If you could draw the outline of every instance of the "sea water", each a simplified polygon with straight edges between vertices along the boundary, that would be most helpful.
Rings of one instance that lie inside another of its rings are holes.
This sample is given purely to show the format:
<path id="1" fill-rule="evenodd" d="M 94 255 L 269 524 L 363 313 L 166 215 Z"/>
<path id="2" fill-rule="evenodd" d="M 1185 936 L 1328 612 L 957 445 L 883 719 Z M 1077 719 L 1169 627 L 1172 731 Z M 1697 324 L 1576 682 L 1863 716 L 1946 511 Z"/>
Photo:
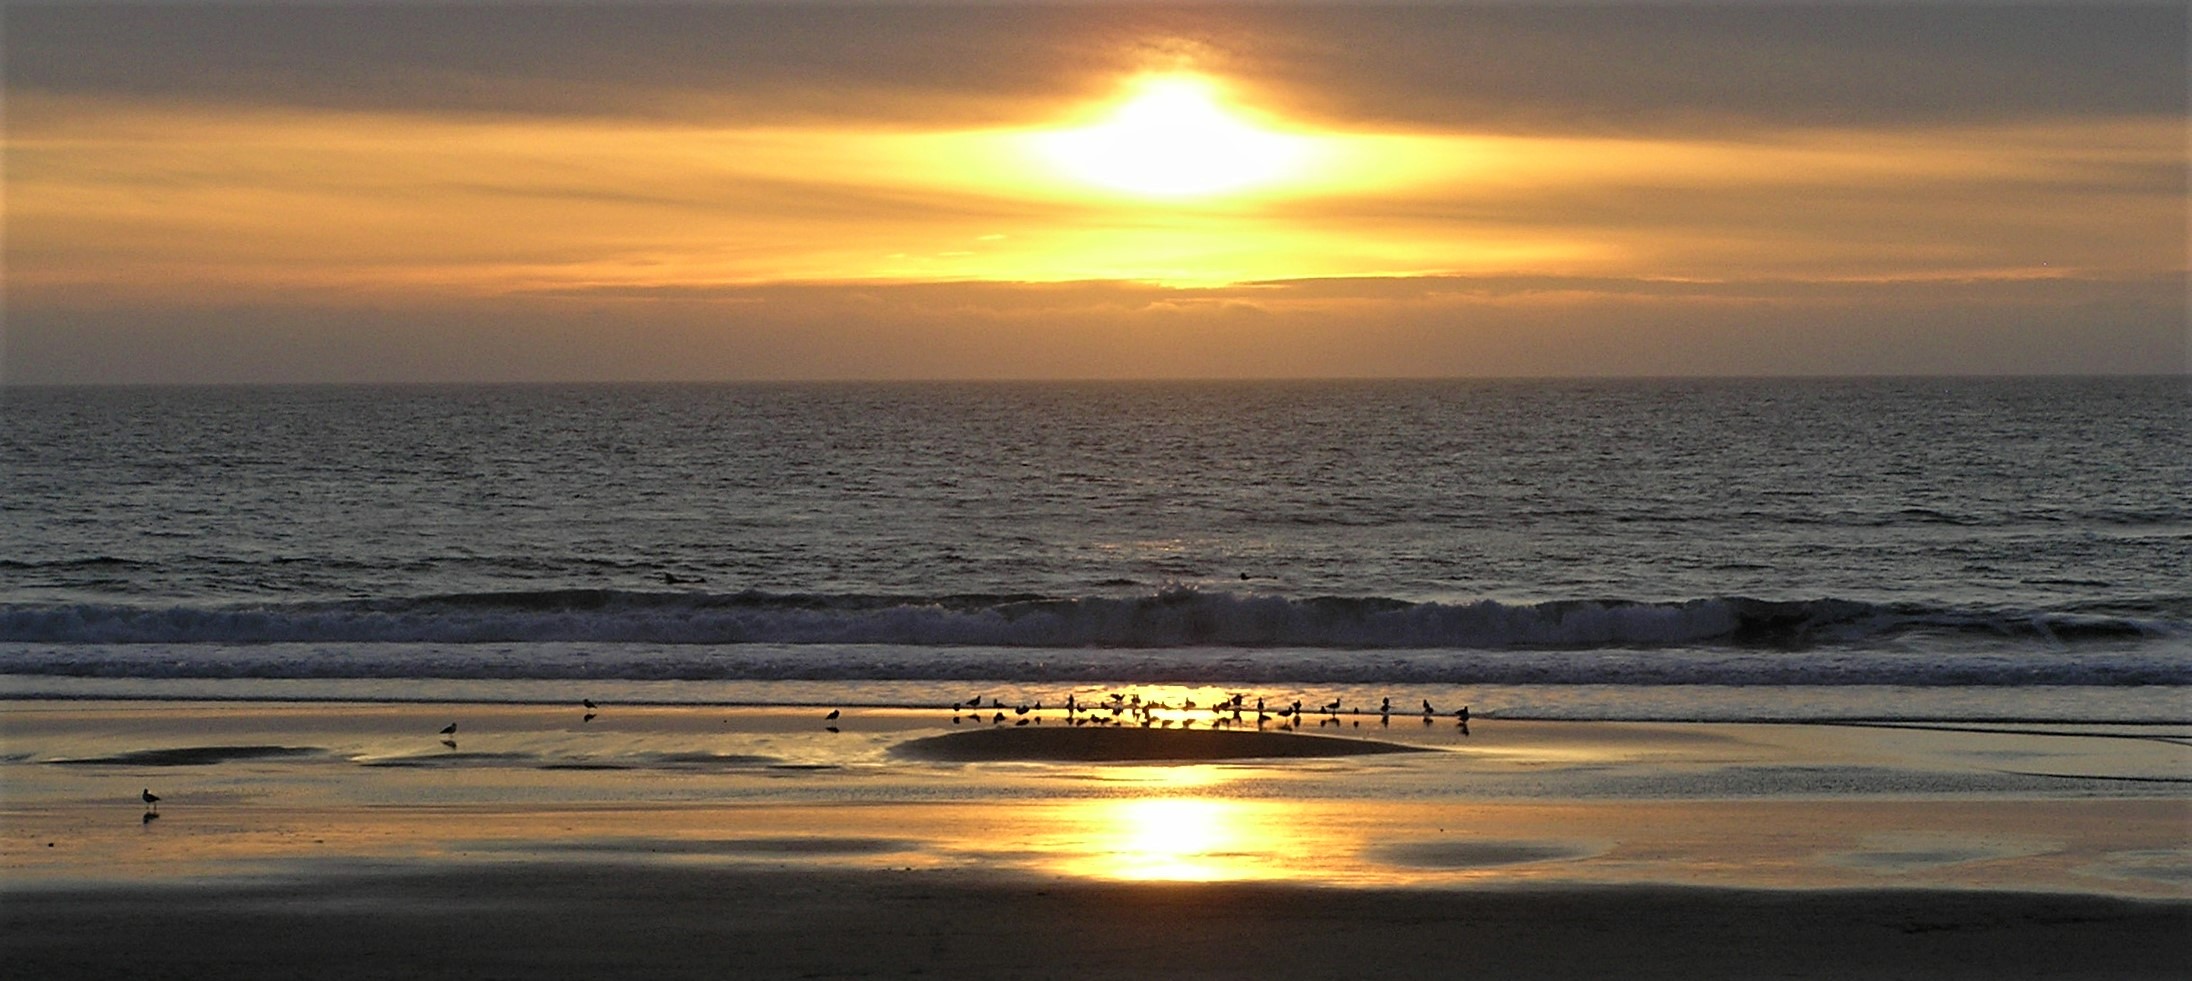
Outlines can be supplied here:
<path id="1" fill-rule="evenodd" d="M 978 689 L 1025 700 L 1132 685 L 1409 705 L 1422 698 L 1496 717 L 2184 722 L 2192 716 L 2192 403 L 2183 378 L 1631 381 L 1486 381 L 10 389 L 0 392 L 0 693 L 8 696 L 564 701 L 574 688 L 627 701 L 944 705 Z"/>

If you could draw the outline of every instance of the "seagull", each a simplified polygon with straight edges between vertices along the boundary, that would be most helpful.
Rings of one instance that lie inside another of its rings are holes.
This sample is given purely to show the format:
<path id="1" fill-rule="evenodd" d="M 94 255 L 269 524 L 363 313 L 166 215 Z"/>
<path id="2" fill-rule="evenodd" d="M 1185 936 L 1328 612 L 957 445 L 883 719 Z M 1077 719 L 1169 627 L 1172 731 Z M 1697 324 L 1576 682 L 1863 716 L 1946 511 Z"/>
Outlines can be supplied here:
<path id="1" fill-rule="evenodd" d="M 457 724 L 453 722 L 440 730 L 440 734 L 447 736 L 453 736 L 457 730 Z"/>
<path id="2" fill-rule="evenodd" d="M 584 708 L 590 710 L 598 708 L 597 704 L 590 699 L 582 698 L 582 704 Z"/>
<path id="3" fill-rule="evenodd" d="M 149 788 L 145 788 L 141 794 L 141 798 L 148 808 L 156 810 L 157 803 L 162 798 L 150 792 Z"/>
<path id="4" fill-rule="evenodd" d="M 1428 716 L 1435 714 L 1433 706 L 1425 698 L 1422 702 L 1423 715 Z"/>
<path id="5" fill-rule="evenodd" d="M 825 721 L 832 721 L 837 720 L 840 716 L 840 710 L 832 709 L 825 717 Z"/>
<path id="6" fill-rule="evenodd" d="M 1464 706 L 1453 713 L 1460 722 L 1465 724 L 1469 718 L 1469 706 Z"/>

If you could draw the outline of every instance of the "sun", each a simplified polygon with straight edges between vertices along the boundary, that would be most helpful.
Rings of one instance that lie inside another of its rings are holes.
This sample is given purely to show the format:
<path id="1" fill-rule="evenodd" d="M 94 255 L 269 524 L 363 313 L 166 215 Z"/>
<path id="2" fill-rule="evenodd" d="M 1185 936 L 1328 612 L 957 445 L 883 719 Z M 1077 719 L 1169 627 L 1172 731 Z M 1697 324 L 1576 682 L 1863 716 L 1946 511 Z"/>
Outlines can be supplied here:
<path id="1" fill-rule="evenodd" d="M 1200 75 L 1172 74 L 1140 77 L 1129 84 L 1129 96 L 1099 121 L 1086 127 L 1037 134 L 1035 149 L 1054 169 L 1080 182 L 1132 195 L 1172 199 L 1217 196 L 1271 186 L 1298 176 L 1310 156 L 1311 139 L 1263 127 L 1227 104 L 1216 81 Z"/>

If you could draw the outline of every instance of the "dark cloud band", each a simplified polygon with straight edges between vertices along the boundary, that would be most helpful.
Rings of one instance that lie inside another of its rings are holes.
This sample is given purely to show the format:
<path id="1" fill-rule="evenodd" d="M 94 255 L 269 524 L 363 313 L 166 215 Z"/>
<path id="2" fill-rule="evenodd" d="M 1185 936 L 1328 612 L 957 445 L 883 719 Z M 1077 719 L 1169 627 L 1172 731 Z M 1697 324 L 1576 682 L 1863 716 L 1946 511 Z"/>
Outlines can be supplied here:
<path id="1" fill-rule="evenodd" d="M 1249 79 L 1288 111 L 1339 124 L 1421 129 L 1624 130 L 1931 123 L 2044 116 L 2169 114 L 2185 111 L 2187 11 L 2180 5 L 1330 6 L 838 6 L 518 5 L 13 5 L 5 12 L 9 91 L 395 112 L 636 116 L 737 124 L 980 125 L 1018 122 L 1060 96 L 1095 95 L 1120 72 L 1192 63 Z"/>

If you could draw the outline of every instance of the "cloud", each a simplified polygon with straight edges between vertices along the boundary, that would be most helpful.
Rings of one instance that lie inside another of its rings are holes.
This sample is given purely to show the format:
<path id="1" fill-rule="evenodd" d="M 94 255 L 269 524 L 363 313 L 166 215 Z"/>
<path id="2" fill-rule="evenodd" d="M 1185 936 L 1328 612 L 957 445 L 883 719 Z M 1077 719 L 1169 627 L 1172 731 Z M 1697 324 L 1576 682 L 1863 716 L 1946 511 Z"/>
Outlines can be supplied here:
<path id="1" fill-rule="evenodd" d="M 1993 280 L 1823 283 L 1768 280 L 1713 284 L 1570 277 L 1474 277 L 1313 280 L 1188 289 L 1125 283 L 780 284 L 682 289 L 562 291 L 552 295 L 430 300 L 309 295 L 241 305 L 135 307 L 99 290 L 51 291 L 12 309 L 3 378 L 10 383 L 1119 378 L 2147 373 L 2187 369 L 2182 275 L 2122 280 Z"/>
<path id="2" fill-rule="evenodd" d="M 396 4 L 11 4 L 5 7 L 9 306 L 3 379 L 16 382 L 1328 376 L 2152 371 L 2184 369 L 2186 24 L 2182 5 L 988 5 Z M 994 128 L 1054 123 L 1139 69 L 1185 66 L 1233 78 L 1238 99 L 1331 136 L 1355 176 L 1253 201 L 1155 202 L 1101 197 L 1004 151 Z"/>

